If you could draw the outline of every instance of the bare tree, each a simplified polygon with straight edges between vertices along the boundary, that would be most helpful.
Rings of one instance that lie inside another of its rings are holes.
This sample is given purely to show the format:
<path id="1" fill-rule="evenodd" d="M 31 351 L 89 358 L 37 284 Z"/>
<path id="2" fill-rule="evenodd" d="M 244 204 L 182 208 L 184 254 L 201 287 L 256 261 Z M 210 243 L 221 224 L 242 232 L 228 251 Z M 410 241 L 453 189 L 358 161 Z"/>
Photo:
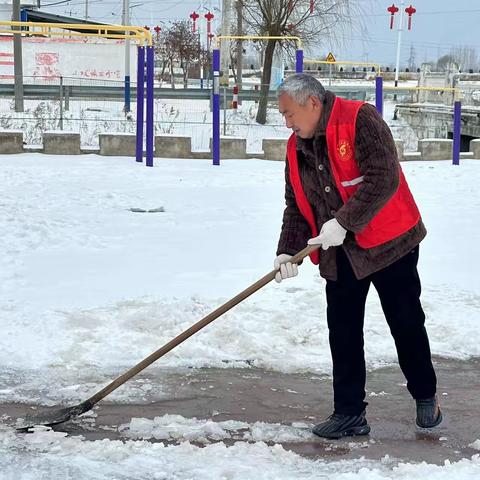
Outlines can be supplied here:
<path id="1" fill-rule="evenodd" d="M 209 82 L 210 79 L 210 74 L 212 67 L 212 55 L 211 51 L 206 48 L 202 46 L 200 47 L 199 56 L 199 63 L 202 68 L 203 66 L 203 71 L 208 73 L 207 74 L 207 78 Z"/>
<path id="2" fill-rule="evenodd" d="M 174 69 L 176 56 L 176 52 L 172 49 L 172 45 L 175 41 L 173 37 L 170 29 L 166 29 L 161 34 L 154 36 L 154 47 L 155 63 L 163 65 L 159 76 L 162 81 L 164 78 L 165 70 L 168 68 L 170 72 L 170 81 L 173 89 L 175 88 L 174 75 Z"/>
<path id="3" fill-rule="evenodd" d="M 183 74 L 183 82 L 185 89 L 187 85 L 189 70 L 194 61 L 198 61 L 200 48 L 198 35 L 193 32 L 189 21 L 178 21 L 172 23 L 171 27 L 166 31 L 163 37 L 163 42 L 159 48 L 159 52 L 163 55 L 164 61 L 170 68 L 170 72 L 172 88 L 175 88 L 175 82 L 174 73 L 176 65 L 181 67 Z"/>
<path id="4" fill-rule="evenodd" d="M 166 46 L 166 37 L 165 33 L 157 32 L 153 37 L 153 45 L 154 49 L 155 65 L 161 65 L 161 70 L 158 80 L 162 82 L 166 68 L 168 68 L 171 60 L 170 55 Z"/>
<path id="5" fill-rule="evenodd" d="M 461 70 L 474 69 L 478 68 L 478 58 L 476 49 L 471 47 L 464 46 L 454 48 L 451 52 L 451 54 L 456 60 L 456 62 Z"/>
<path id="6" fill-rule="evenodd" d="M 444 71 L 458 68 L 458 60 L 455 55 L 451 54 L 447 54 L 437 59 L 437 69 L 441 71 Z"/>
<path id="7" fill-rule="evenodd" d="M 352 28 L 351 21 L 353 13 L 361 11 L 359 6 L 354 6 L 351 0 L 242 0 L 245 24 L 253 35 L 272 36 L 297 36 L 301 38 L 304 48 L 313 45 L 325 44 L 327 39 L 331 43 L 341 43 L 342 33 Z M 292 41 L 279 42 L 275 40 L 267 40 L 265 45 L 261 83 L 261 95 L 256 119 L 258 123 L 264 124 L 266 120 L 267 103 L 272 69 L 273 57 L 276 45 L 280 43 L 281 47 L 291 52 L 296 47 Z"/>
<path id="8" fill-rule="evenodd" d="M 447 54 L 442 56 L 437 59 L 437 69 L 444 71 L 454 69 L 465 70 L 478 68 L 479 62 L 476 49 L 471 47 L 461 46 L 453 49 Z"/>

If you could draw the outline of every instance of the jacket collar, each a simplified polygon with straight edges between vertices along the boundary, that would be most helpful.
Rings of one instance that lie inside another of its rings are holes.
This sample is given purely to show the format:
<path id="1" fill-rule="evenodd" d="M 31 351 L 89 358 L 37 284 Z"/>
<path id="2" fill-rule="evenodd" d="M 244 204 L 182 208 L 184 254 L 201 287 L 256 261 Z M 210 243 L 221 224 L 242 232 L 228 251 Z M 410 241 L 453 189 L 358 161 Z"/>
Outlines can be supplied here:
<path id="1" fill-rule="evenodd" d="M 303 152 L 311 150 L 313 141 L 321 137 L 326 135 L 326 130 L 333 106 L 336 97 L 334 93 L 327 90 L 325 96 L 323 103 L 321 116 L 315 130 L 314 137 L 310 139 L 303 139 L 297 136 L 297 149 L 302 150 Z"/>

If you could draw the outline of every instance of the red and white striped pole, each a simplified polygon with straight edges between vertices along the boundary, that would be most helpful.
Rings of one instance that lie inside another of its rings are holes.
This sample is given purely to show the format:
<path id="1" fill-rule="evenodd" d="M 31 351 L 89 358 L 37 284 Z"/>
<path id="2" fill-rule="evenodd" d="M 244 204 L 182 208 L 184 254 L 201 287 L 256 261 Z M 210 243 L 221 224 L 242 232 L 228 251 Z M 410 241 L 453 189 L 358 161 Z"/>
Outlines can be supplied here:
<path id="1" fill-rule="evenodd" d="M 233 94 L 232 109 L 237 110 L 238 108 L 238 94 L 239 90 L 237 85 L 236 84 L 233 88 Z"/>

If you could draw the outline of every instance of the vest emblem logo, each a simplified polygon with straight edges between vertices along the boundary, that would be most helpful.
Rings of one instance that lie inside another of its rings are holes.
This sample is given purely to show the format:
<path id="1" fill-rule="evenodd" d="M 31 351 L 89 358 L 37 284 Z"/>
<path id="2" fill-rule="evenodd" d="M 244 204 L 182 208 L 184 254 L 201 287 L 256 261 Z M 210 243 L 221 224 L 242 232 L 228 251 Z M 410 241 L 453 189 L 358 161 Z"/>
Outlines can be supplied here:
<path id="1" fill-rule="evenodd" d="M 352 160 L 353 156 L 353 150 L 351 145 L 349 141 L 347 140 L 341 140 L 338 145 L 337 150 L 337 152 L 341 160 L 345 161 L 349 161 Z"/>

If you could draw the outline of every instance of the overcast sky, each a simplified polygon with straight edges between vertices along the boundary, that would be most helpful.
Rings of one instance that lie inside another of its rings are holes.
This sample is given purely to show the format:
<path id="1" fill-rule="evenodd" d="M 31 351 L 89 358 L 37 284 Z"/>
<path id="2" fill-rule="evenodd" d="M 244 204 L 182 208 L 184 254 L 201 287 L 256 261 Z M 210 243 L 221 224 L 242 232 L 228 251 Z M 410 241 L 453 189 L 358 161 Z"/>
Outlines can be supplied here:
<path id="1" fill-rule="evenodd" d="M 401 63 L 406 64 L 410 58 L 412 44 L 417 64 L 430 60 L 434 60 L 450 51 L 454 46 L 468 46 L 476 48 L 480 53 L 480 40 L 477 33 L 480 26 L 480 1 L 476 0 L 418 0 L 411 2 L 418 11 L 413 17 L 412 31 L 403 31 Z M 352 32 L 345 38 L 346 46 L 342 48 L 332 45 L 326 40 L 318 39 L 322 50 L 327 52 L 331 49 L 338 59 L 376 62 L 386 65 L 395 63 L 397 31 L 389 29 L 389 15 L 386 10 L 393 0 L 350 0 L 362 5 L 366 13 L 363 19 L 364 27 Z M 174 20 L 187 19 L 191 11 L 204 12 L 211 8 L 216 17 L 220 19 L 219 0 L 130 0 L 132 16 L 132 24 L 155 25 Z M 92 19 L 112 23 L 120 22 L 123 0 L 89 0 L 89 14 Z M 55 6 L 50 4 L 58 3 L 62 0 L 41 0 L 42 9 L 56 13 L 82 17 L 85 13 L 85 0 L 69 0 Z M 395 4 L 400 5 L 400 0 L 396 0 Z M 405 7 L 411 3 L 406 1 Z M 398 13 L 396 17 L 398 23 Z"/>

